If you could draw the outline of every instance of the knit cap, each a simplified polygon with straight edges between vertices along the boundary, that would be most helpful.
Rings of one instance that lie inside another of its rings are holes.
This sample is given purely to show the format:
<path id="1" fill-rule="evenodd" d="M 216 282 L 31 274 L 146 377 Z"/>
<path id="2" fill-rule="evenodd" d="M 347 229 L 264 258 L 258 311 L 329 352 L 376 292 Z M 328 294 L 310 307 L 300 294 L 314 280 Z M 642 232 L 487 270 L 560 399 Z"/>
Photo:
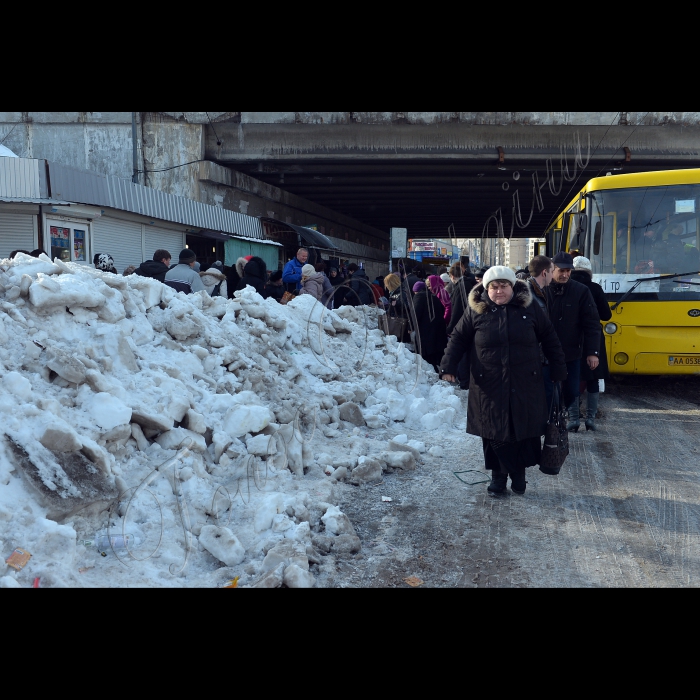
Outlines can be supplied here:
<path id="1" fill-rule="evenodd" d="M 590 271 L 592 270 L 591 262 L 588 258 L 581 256 L 576 256 L 573 260 L 574 269 L 584 269 Z"/>
<path id="2" fill-rule="evenodd" d="M 482 281 L 484 288 L 488 288 L 488 284 L 496 280 L 503 280 L 508 282 L 512 285 L 514 285 L 516 281 L 516 277 L 514 271 L 508 267 L 504 266 L 491 266 L 485 273 Z"/>

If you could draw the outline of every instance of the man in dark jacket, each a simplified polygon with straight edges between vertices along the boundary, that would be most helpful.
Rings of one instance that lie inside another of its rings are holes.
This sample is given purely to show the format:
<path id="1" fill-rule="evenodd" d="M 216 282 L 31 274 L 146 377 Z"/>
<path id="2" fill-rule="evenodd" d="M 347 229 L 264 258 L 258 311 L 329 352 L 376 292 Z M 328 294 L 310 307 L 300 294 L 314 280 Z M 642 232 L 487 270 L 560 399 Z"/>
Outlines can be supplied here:
<path id="1" fill-rule="evenodd" d="M 547 286 L 545 291 L 550 318 L 561 344 L 566 359 L 567 378 L 564 384 L 564 398 L 569 411 L 569 422 L 566 427 L 571 430 L 577 429 L 579 424 L 579 398 L 580 362 L 583 355 L 590 370 L 595 370 L 599 363 L 600 341 L 601 330 L 597 308 L 588 287 L 569 279 L 574 266 L 572 256 L 562 251 L 555 255 L 552 261 L 555 267 L 552 277 L 552 282 Z"/>
<path id="2" fill-rule="evenodd" d="M 349 290 L 345 295 L 344 303 L 350 306 L 369 305 L 374 303 L 374 298 L 366 272 L 355 263 L 348 264 L 348 271 L 350 278 L 347 284 Z"/>
<path id="3" fill-rule="evenodd" d="M 529 287 L 534 301 L 549 315 L 549 311 L 545 289 L 551 283 L 554 266 L 550 258 L 543 255 L 537 255 L 530 262 L 528 266 L 529 277 L 525 280 Z M 540 353 L 543 366 L 542 371 L 545 387 L 547 406 L 551 404 L 553 385 L 550 379 L 550 375 L 548 361 L 541 349 Z"/>
<path id="4" fill-rule="evenodd" d="M 154 252 L 152 260 L 142 262 L 140 266 L 134 270 L 135 274 L 156 279 L 165 283 L 165 276 L 170 268 L 171 260 L 171 255 L 166 249 L 159 249 Z"/>
<path id="5" fill-rule="evenodd" d="M 400 261 L 398 265 L 399 274 L 402 281 L 402 285 L 406 290 L 409 295 L 413 295 L 413 287 L 418 280 L 419 282 L 419 277 L 415 274 L 414 269 L 415 266 L 412 262 L 404 263 Z"/>
<path id="6" fill-rule="evenodd" d="M 605 340 L 601 332 L 599 363 L 596 369 L 590 369 L 587 363 L 582 360 L 580 364 L 581 380 L 580 388 L 586 385 L 587 400 L 585 425 L 587 430 L 596 430 L 595 420 L 598 408 L 599 392 L 599 379 L 609 379 Z M 579 282 L 588 288 L 594 300 L 600 321 L 607 321 L 611 319 L 612 313 L 604 292 L 600 285 L 592 281 L 592 268 L 590 260 L 582 256 L 578 256 L 573 259 L 574 263 L 574 270 L 571 275 L 573 280 Z"/>
<path id="7" fill-rule="evenodd" d="M 237 290 L 243 290 L 248 285 L 252 286 L 263 298 L 267 298 L 269 294 L 265 287 L 267 280 L 267 270 L 265 261 L 261 258 L 256 256 L 252 256 L 243 269 L 243 276 L 238 283 Z"/>

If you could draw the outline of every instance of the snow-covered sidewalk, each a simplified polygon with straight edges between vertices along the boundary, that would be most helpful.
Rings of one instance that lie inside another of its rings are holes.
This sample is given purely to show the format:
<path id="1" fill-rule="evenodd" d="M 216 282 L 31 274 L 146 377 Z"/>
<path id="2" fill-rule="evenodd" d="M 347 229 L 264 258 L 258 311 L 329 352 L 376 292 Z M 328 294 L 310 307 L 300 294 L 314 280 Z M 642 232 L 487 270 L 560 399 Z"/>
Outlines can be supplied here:
<path id="1" fill-rule="evenodd" d="M 237 586 L 313 587 L 320 567 L 361 547 L 351 522 L 334 504 L 334 485 L 341 481 L 359 484 L 381 479 L 383 471 L 415 469 L 438 429 L 464 429 L 459 399 L 426 363 L 377 328 L 377 309 L 368 307 L 327 310 L 306 294 L 283 306 L 247 288 L 233 299 L 211 298 L 204 292 L 187 296 L 149 278 L 107 274 L 85 266 L 18 254 L 14 260 L 0 261 L 0 507 L 0 586 L 71 586 L 222 586 L 239 576 Z M 97 545 L 96 536 L 129 534 L 127 547 Z M 32 555 L 22 569 L 4 563 L 16 547 Z M 399 441 L 375 438 L 403 433 Z"/>

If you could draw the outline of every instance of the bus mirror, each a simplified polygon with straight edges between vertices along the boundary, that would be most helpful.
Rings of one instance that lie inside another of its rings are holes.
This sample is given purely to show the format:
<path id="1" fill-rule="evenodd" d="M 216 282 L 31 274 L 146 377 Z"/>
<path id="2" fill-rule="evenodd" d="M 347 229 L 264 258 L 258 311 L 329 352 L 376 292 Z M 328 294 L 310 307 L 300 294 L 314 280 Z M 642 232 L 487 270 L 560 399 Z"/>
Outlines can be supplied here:
<path id="1" fill-rule="evenodd" d="M 601 221 L 597 221 L 595 226 L 595 230 L 593 240 L 593 255 L 599 255 L 600 253 L 601 225 Z"/>
<path id="2" fill-rule="evenodd" d="M 579 216 L 579 219 L 577 231 L 579 238 L 585 233 L 587 226 L 587 215 L 584 213 Z"/>
<path id="3" fill-rule="evenodd" d="M 582 254 L 585 254 L 586 249 L 587 227 L 588 222 L 586 214 L 582 214 L 579 218 L 578 237 L 578 249 L 582 251 Z"/>

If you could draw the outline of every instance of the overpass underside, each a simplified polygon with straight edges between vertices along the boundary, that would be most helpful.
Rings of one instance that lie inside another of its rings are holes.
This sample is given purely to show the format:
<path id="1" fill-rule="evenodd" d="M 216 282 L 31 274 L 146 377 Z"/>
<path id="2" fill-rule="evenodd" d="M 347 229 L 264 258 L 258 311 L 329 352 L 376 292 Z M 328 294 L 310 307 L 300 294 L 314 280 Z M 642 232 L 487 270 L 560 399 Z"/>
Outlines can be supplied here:
<path id="1" fill-rule="evenodd" d="M 461 238 L 498 235 L 498 220 L 506 237 L 540 237 L 554 216 L 590 178 L 607 174 L 700 167 L 700 128 L 699 124 L 585 125 L 475 124 L 471 123 L 389 124 L 342 123 L 244 123 L 220 122 L 206 128 L 206 158 L 347 215 L 386 232 L 392 227 L 407 227 L 410 238 L 455 236 Z"/>

